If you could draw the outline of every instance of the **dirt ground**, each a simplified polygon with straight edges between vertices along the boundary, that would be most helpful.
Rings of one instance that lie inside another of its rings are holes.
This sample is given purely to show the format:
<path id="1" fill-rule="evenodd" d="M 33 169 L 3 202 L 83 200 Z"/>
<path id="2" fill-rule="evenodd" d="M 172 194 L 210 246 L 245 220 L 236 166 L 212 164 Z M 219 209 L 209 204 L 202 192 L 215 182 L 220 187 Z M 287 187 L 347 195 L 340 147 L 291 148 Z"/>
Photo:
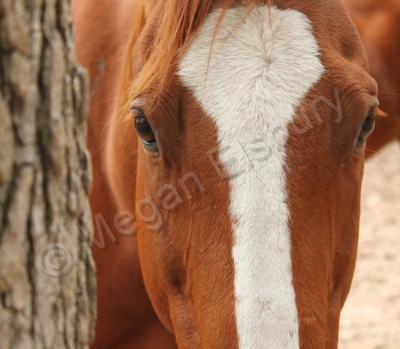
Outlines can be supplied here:
<path id="1" fill-rule="evenodd" d="M 367 163 L 365 173 L 359 250 L 356 271 L 351 292 L 342 315 L 340 349 L 400 349 L 400 343 L 400 144 L 394 143 Z"/>

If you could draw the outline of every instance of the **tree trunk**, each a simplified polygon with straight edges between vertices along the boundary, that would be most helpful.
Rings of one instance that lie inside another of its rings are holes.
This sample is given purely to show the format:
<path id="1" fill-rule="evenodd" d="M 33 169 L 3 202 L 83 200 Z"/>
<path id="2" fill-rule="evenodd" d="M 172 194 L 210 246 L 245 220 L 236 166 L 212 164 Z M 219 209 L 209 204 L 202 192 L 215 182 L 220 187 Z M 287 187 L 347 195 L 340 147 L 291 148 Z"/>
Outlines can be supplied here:
<path id="1" fill-rule="evenodd" d="M 69 0 L 0 0 L 0 349 L 37 348 L 87 348 L 92 340 L 95 311 L 95 272 L 90 250 L 92 231 L 90 210 L 87 196 L 90 182 L 89 167 L 85 136 L 86 76 L 76 64 L 72 30 Z"/>

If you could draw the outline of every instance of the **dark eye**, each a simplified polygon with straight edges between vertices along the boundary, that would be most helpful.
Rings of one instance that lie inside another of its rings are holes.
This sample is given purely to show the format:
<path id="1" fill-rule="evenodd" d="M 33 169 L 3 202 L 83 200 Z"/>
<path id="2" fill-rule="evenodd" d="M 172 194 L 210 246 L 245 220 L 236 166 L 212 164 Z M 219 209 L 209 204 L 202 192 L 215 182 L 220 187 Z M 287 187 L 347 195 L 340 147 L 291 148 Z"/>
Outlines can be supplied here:
<path id="1" fill-rule="evenodd" d="M 375 125 L 375 123 L 376 107 L 374 107 L 369 110 L 367 117 L 364 122 L 359 132 L 355 145 L 356 151 L 359 151 L 363 149 L 367 139 L 369 135 L 373 132 Z"/>
<path id="2" fill-rule="evenodd" d="M 143 110 L 137 108 L 133 108 L 133 112 L 135 117 L 135 128 L 138 135 L 145 149 L 151 152 L 155 153 L 159 151 L 157 140 L 153 130 L 146 117 Z"/>

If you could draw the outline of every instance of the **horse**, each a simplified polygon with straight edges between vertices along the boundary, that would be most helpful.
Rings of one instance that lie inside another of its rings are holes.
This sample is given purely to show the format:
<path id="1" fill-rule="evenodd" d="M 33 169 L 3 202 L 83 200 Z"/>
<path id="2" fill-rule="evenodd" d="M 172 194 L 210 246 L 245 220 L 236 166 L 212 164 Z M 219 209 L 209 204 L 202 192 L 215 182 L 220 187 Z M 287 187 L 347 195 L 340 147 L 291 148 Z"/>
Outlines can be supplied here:
<path id="1" fill-rule="evenodd" d="M 124 62 L 121 58 L 125 53 L 126 43 L 129 39 L 129 29 L 131 25 L 131 18 L 136 6 L 135 2 L 130 0 L 119 0 L 117 5 L 113 0 L 89 1 L 78 1 L 72 1 L 72 12 L 75 26 L 77 54 L 79 61 L 88 71 L 90 79 L 90 101 L 87 125 L 88 145 L 91 157 L 93 176 L 90 198 L 95 234 L 92 248 L 97 270 L 97 318 L 93 348 L 141 348 L 145 349 L 164 348 L 176 348 L 173 336 L 161 325 L 152 308 L 143 284 L 137 252 L 136 241 L 130 229 L 130 217 L 120 210 L 105 172 L 106 166 L 106 142 L 107 130 L 116 107 L 116 99 L 121 68 Z M 135 163 L 125 162 L 131 172 L 132 183 L 126 188 L 132 196 L 134 192 Z M 133 146 L 125 153 L 130 156 L 134 150 Z"/>
<path id="2" fill-rule="evenodd" d="M 293 0 L 136 0 L 73 0 L 78 59 L 89 70 L 91 99 L 88 121 L 88 144 L 92 157 L 94 182 L 90 197 L 95 228 L 94 253 L 98 274 L 98 315 L 95 348 L 337 348 L 340 313 L 350 288 L 356 259 L 360 208 L 360 192 L 367 139 L 373 129 L 378 105 L 377 84 L 368 71 L 367 59 L 358 34 L 341 1 Z"/>
<path id="3" fill-rule="evenodd" d="M 400 55 L 400 3 L 396 0 L 346 0 L 345 3 L 360 33 L 368 54 L 371 73 L 377 81 L 379 86 L 379 97 L 381 104 L 381 109 L 387 114 L 377 118 L 375 130 L 368 141 L 367 150 L 367 155 L 369 156 L 374 154 L 387 143 L 400 138 L 400 63 L 399 59 Z"/>

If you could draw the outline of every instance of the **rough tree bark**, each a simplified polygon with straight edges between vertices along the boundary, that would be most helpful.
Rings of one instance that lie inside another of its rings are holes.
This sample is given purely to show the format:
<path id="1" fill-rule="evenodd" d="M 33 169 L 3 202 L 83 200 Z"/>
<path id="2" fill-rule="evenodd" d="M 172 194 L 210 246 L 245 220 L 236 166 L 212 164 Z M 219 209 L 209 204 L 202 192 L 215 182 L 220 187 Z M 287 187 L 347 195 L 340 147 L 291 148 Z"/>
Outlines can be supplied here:
<path id="1" fill-rule="evenodd" d="M 92 340 L 95 311 L 95 288 L 94 267 L 90 250 L 92 231 L 90 212 L 87 196 L 90 179 L 88 158 L 85 142 L 86 77 L 76 63 L 72 32 L 69 0 L 0 0 L 0 348 L 87 348 Z"/>

